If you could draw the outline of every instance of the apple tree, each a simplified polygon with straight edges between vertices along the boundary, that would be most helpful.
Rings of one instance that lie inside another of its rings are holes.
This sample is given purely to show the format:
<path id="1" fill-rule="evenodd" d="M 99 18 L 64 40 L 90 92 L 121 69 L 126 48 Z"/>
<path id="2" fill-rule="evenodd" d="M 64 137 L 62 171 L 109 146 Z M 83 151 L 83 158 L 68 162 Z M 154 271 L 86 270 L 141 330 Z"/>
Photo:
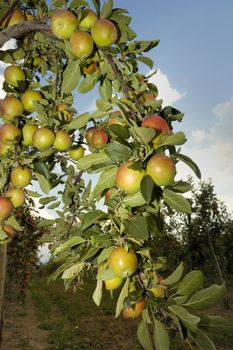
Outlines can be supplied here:
<path id="1" fill-rule="evenodd" d="M 173 337 L 177 335 L 191 347 L 196 345 L 201 349 L 216 349 L 208 334 L 212 330 L 232 330 L 232 325 L 221 317 L 200 315 L 200 311 L 208 308 L 219 301 L 226 291 L 225 284 L 203 288 L 204 278 L 201 271 L 192 271 L 185 275 L 183 263 L 179 264 L 169 276 L 161 275 L 167 260 L 156 254 L 157 237 L 163 228 L 162 208 L 168 207 L 182 213 L 191 214 L 190 203 L 183 194 L 190 190 L 190 184 L 180 179 L 176 169 L 178 162 L 185 162 L 200 178 L 200 172 L 196 164 L 179 149 L 187 141 L 183 131 L 176 131 L 183 117 L 181 112 L 170 106 L 164 106 L 162 100 L 158 98 L 158 89 L 149 79 L 156 71 L 147 77 L 139 72 L 142 63 L 153 69 L 153 62 L 146 54 L 158 45 L 159 40 L 136 40 L 136 34 L 130 27 L 131 19 L 126 9 L 114 8 L 111 0 L 101 4 L 99 0 L 93 0 L 91 4 L 84 0 L 55 0 L 51 2 L 27 0 L 1 3 L 1 25 L 0 42 L 1 46 L 11 38 L 16 38 L 16 48 L 0 51 L 0 59 L 9 65 L 5 71 L 3 88 L 7 95 L 0 102 L 2 123 L 0 130 L 0 157 L 1 184 L 0 210 L 1 228 L 0 237 L 3 244 L 7 237 L 3 228 L 5 224 L 18 225 L 15 221 L 15 208 L 8 191 L 20 189 L 28 196 L 37 196 L 38 186 L 43 193 L 39 200 L 40 206 L 55 210 L 56 215 L 52 221 L 46 219 L 39 223 L 39 227 L 51 227 L 51 235 L 43 238 L 52 242 L 52 251 L 59 268 L 50 276 L 50 282 L 62 277 L 66 288 L 79 284 L 85 284 L 85 278 L 96 278 L 96 287 L 93 293 L 93 301 L 99 306 L 105 289 L 113 293 L 117 289 L 119 293 L 116 309 L 116 317 L 122 314 L 127 318 L 141 317 L 137 333 L 139 341 L 144 349 L 169 349 Z M 82 94 L 87 94 L 94 88 L 99 91 L 95 110 L 78 113 L 75 108 Z M 93 187 L 87 180 L 87 174 L 99 178 Z"/>

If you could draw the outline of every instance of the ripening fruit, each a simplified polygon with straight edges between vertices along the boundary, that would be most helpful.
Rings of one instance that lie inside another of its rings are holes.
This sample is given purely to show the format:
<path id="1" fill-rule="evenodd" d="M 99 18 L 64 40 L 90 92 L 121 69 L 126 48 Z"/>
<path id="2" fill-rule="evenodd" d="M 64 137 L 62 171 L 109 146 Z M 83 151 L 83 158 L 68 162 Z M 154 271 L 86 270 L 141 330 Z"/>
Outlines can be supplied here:
<path id="1" fill-rule="evenodd" d="M 150 290 L 156 298 L 164 298 L 164 290 L 163 288 L 155 287 L 153 288 L 150 289 Z"/>
<path id="2" fill-rule="evenodd" d="M 138 170 L 131 169 L 130 166 L 134 163 L 131 161 L 126 161 L 125 163 L 120 166 L 116 175 L 116 185 L 127 193 L 135 193 L 139 191 L 140 189 L 140 185 L 142 178 L 146 175 L 145 170 L 142 169 Z"/>
<path id="3" fill-rule="evenodd" d="M 0 101 L 0 109 L 1 117 L 11 121 L 16 117 L 20 116 L 23 112 L 23 105 L 21 101 L 15 97 L 13 96 L 6 96 L 5 98 Z"/>
<path id="4" fill-rule="evenodd" d="M 3 231 L 6 233 L 9 238 L 12 238 L 15 232 L 13 227 L 12 226 L 8 224 L 4 224 L 2 227 Z"/>
<path id="5" fill-rule="evenodd" d="M 136 270 L 138 265 L 137 257 L 134 251 L 128 251 L 123 247 L 116 247 L 118 248 L 114 248 L 109 257 L 107 262 L 109 267 L 117 277 L 124 278 L 131 276 Z"/>
<path id="6" fill-rule="evenodd" d="M 82 18 L 79 24 L 79 29 L 82 30 L 87 30 L 91 28 L 93 26 L 97 19 L 97 15 L 96 14 L 93 10 L 89 9 L 84 9 L 82 14 Z"/>
<path id="7" fill-rule="evenodd" d="M 25 187 L 30 184 L 30 183 L 32 179 L 32 172 L 30 168 L 22 166 L 18 166 L 11 170 L 10 177 L 11 182 L 14 186 L 18 188 Z"/>
<path id="8" fill-rule="evenodd" d="M 144 299 L 142 299 L 142 300 L 138 302 L 131 306 L 127 307 L 123 309 L 122 313 L 125 318 L 133 318 L 133 319 L 141 315 L 143 311 L 145 308 L 145 304 L 146 304 Z"/>
<path id="9" fill-rule="evenodd" d="M 118 32 L 116 27 L 113 22 L 107 19 L 98 19 L 93 26 L 91 30 L 91 34 L 93 39 L 97 46 L 103 47 L 110 46 L 116 42 L 118 37 Z"/>
<path id="10" fill-rule="evenodd" d="M 32 137 L 32 141 L 34 146 L 39 150 L 43 150 L 48 148 L 52 146 L 53 145 L 55 140 L 55 133 L 46 127 L 41 127 L 36 130 Z"/>
<path id="11" fill-rule="evenodd" d="M 96 61 L 91 61 L 90 63 L 86 65 L 83 69 L 83 73 L 88 74 L 92 74 L 97 70 L 98 66 Z"/>
<path id="12" fill-rule="evenodd" d="M 73 118 L 73 114 L 71 112 L 67 111 L 67 108 L 71 107 L 67 104 L 65 103 L 61 103 L 57 105 L 57 107 L 58 111 L 62 112 L 63 117 L 66 122 L 70 122 Z"/>
<path id="13" fill-rule="evenodd" d="M 19 86 L 18 85 L 18 81 L 25 81 L 25 75 L 23 70 L 19 67 L 15 65 L 11 65 L 7 67 L 4 72 L 4 78 L 7 83 L 15 87 Z"/>
<path id="14" fill-rule="evenodd" d="M 92 143 L 92 139 L 94 132 L 98 130 L 96 127 L 91 127 L 87 129 L 85 133 L 85 138 L 86 136 L 87 143 L 91 145 Z"/>
<path id="15" fill-rule="evenodd" d="M 70 39 L 70 43 L 71 49 L 75 57 L 80 58 L 84 58 L 88 57 L 92 54 L 94 46 L 94 44 L 93 40 L 91 36 L 88 32 L 75 31 L 71 36 Z"/>
<path id="16" fill-rule="evenodd" d="M 6 219 L 10 216 L 12 211 L 13 211 L 13 206 L 10 200 L 10 199 L 4 197 L 0 197 L 0 220 L 4 220 Z"/>
<path id="17" fill-rule="evenodd" d="M 165 119 L 161 117 L 158 115 L 151 115 L 144 118 L 141 125 L 142 127 L 146 127 L 154 129 L 156 133 L 156 135 L 154 139 L 151 141 L 155 144 L 153 145 L 159 145 L 162 141 L 163 137 L 168 135 L 172 132 L 171 131 L 168 124 Z"/>
<path id="18" fill-rule="evenodd" d="M 23 189 L 21 188 L 11 188 L 6 191 L 5 196 L 10 199 L 12 203 L 14 208 L 17 208 L 23 205 L 25 201 L 25 194 Z"/>
<path id="19" fill-rule="evenodd" d="M 29 89 L 24 92 L 25 93 L 21 96 L 21 100 L 23 104 L 24 109 L 28 112 L 33 113 L 31 112 L 35 112 L 34 103 L 35 102 L 39 103 L 38 102 L 43 98 L 40 92 L 39 91 L 31 90 L 33 89 Z"/>
<path id="20" fill-rule="evenodd" d="M 105 288 L 108 290 L 114 290 L 120 287 L 123 281 L 123 278 L 117 277 L 115 277 L 109 280 L 105 280 L 104 283 L 105 281 Z"/>
<path id="21" fill-rule="evenodd" d="M 144 92 L 139 96 L 138 101 L 140 104 L 143 104 L 147 102 L 151 102 L 156 100 L 156 96 L 154 96 L 151 92 L 145 91 L 147 92 Z"/>
<path id="22" fill-rule="evenodd" d="M 32 142 L 32 138 L 34 134 L 38 128 L 38 126 L 34 124 L 25 124 L 22 129 L 22 134 L 23 138 L 22 143 L 25 147 L 26 146 L 32 145 L 33 141 Z"/>
<path id="23" fill-rule="evenodd" d="M 11 151 L 12 153 L 13 149 L 13 146 L 10 144 L 5 144 L 0 142 L 0 156 L 6 155 L 7 153 Z"/>
<path id="24" fill-rule="evenodd" d="M 175 162 L 172 159 L 165 155 L 160 155 L 154 154 L 150 159 L 147 164 L 146 170 L 146 174 L 149 175 L 158 186 L 166 186 L 174 182 L 174 179 L 176 172 Z"/>
<path id="25" fill-rule="evenodd" d="M 4 144 L 15 144 L 19 143 L 21 136 L 21 130 L 11 123 L 4 123 L 0 128 L 0 142 Z"/>
<path id="26" fill-rule="evenodd" d="M 53 146 L 59 151 L 65 151 L 71 146 L 72 142 L 70 135 L 64 130 L 58 130 L 56 133 L 55 140 Z"/>
<path id="27" fill-rule="evenodd" d="M 7 19 L 3 22 L 3 26 L 4 28 L 17 24 L 21 23 L 25 21 L 25 17 L 23 13 L 19 10 L 15 10 L 11 15 L 7 17 Z"/>
<path id="28" fill-rule="evenodd" d="M 115 124 L 123 126 L 125 125 L 125 123 L 122 119 L 122 116 L 120 112 L 118 111 L 114 111 L 116 112 L 112 112 L 109 117 L 108 122 L 109 127 L 111 125 L 117 125 Z"/>
<path id="29" fill-rule="evenodd" d="M 84 156 L 84 148 L 81 146 L 73 146 L 69 151 L 69 155 L 71 159 L 76 161 L 80 159 Z"/>
<path id="30" fill-rule="evenodd" d="M 71 11 L 67 10 L 57 10 L 51 17 L 51 29 L 55 36 L 59 38 L 60 39 L 69 39 L 75 30 L 77 26 L 77 19 L 76 17 Z"/>
<path id="31" fill-rule="evenodd" d="M 95 130 L 93 134 L 91 144 L 92 142 L 92 146 L 98 149 L 102 148 L 103 146 L 107 144 L 108 140 L 108 137 L 105 131 L 101 130 Z"/>

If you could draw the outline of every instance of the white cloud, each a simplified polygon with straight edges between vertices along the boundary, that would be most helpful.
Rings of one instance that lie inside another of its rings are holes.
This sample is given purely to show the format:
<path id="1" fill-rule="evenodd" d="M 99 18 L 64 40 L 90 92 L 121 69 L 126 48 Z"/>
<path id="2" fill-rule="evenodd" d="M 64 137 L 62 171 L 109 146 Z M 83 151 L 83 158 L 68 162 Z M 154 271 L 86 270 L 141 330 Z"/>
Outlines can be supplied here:
<path id="1" fill-rule="evenodd" d="M 170 81 L 169 81 L 167 76 L 158 69 L 157 73 L 150 78 L 148 82 L 155 84 L 157 87 L 159 92 L 158 97 L 159 99 L 163 99 L 163 104 L 166 105 L 173 105 L 173 103 L 179 100 L 185 96 L 186 92 L 181 93 L 177 90 L 171 86 Z M 150 74 L 153 72 L 151 71 L 148 73 Z"/>

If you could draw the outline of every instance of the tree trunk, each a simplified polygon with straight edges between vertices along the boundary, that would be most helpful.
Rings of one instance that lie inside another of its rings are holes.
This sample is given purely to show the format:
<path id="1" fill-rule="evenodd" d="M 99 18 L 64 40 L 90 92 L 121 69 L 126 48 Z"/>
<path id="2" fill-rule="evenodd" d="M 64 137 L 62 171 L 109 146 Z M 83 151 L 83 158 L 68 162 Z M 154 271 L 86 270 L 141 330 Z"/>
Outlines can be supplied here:
<path id="1" fill-rule="evenodd" d="M 2 335 L 3 317 L 4 295 L 4 291 L 6 272 L 6 263 L 7 249 L 7 245 L 5 244 L 0 246 L 0 346 L 1 348 Z"/>

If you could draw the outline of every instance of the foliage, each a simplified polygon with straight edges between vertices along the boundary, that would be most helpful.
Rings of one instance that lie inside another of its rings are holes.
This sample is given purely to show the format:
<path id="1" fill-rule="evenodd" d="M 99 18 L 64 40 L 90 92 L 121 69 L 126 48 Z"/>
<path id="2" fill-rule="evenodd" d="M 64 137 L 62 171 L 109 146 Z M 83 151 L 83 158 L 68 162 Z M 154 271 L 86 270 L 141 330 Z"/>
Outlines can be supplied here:
<path id="1" fill-rule="evenodd" d="M 98 306 L 101 302 L 105 281 L 116 277 L 107 264 L 115 246 L 125 247 L 125 256 L 136 255 L 135 270 L 125 262 L 124 280 L 116 304 L 116 316 L 129 307 L 144 299 L 147 303 L 136 335 L 144 349 L 170 349 L 170 336 L 177 332 L 183 341 L 196 344 L 201 349 L 215 349 L 202 325 L 199 311 L 207 308 L 218 302 L 226 292 L 225 284 L 212 286 L 203 290 L 203 274 L 199 271 L 193 271 L 184 276 L 182 262 L 170 276 L 160 276 L 160 270 L 164 268 L 165 259 L 157 255 L 153 248 L 161 231 L 163 220 L 161 208 L 167 207 L 186 214 L 191 214 L 191 206 L 184 194 L 189 190 L 189 183 L 173 180 L 176 163 L 181 161 L 188 165 L 200 178 L 200 171 L 194 162 L 180 152 L 180 146 L 187 142 L 183 132 L 174 132 L 174 125 L 182 121 L 183 114 L 170 106 L 163 106 L 163 101 L 156 98 L 158 93 L 157 87 L 149 81 L 149 77 L 138 73 L 141 62 L 152 68 L 153 62 L 145 54 L 158 45 L 159 40 L 135 41 L 136 33 L 129 27 L 131 19 L 126 10 L 114 8 L 110 0 L 101 5 L 99 1 L 93 0 L 93 5 L 98 16 L 106 19 L 116 26 L 118 34 L 117 42 L 110 47 L 93 45 L 93 52 L 88 56 L 76 57 L 68 40 L 58 40 L 47 24 L 54 9 L 69 8 L 77 18 L 77 25 L 85 13 L 82 9 L 90 6 L 86 1 L 55 0 L 49 5 L 44 1 L 22 1 L 21 9 L 27 16 L 31 15 L 33 19 L 5 29 L 0 33 L 0 42 L 17 35 L 17 48 L 0 52 L 0 60 L 23 67 L 26 78 L 15 87 L 5 82 L 3 87 L 7 94 L 23 100 L 24 113 L 10 120 L 20 131 L 27 123 L 48 129 L 54 138 L 58 131 L 63 130 L 73 145 L 84 145 L 89 152 L 75 163 L 70 160 L 68 148 L 60 152 L 49 138 L 45 149 L 41 149 L 32 135 L 32 143 L 25 147 L 24 139 L 18 137 L 13 140 L 14 145 L 1 156 L 0 170 L 2 175 L 0 186 L 3 197 L 9 185 L 11 169 L 18 166 L 30 168 L 44 195 L 39 197 L 39 202 L 43 208 L 56 209 L 57 218 L 53 220 L 44 220 L 38 223 L 38 228 L 51 227 L 51 234 L 44 237 L 43 242 L 51 242 L 55 262 L 60 264 L 58 268 L 50 277 L 50 282 L 62 277 L 66 288 L 82 284 L 87 277 L 94 274 L 96 278 L 96 288 L 93 294 L 93 300 Z M 77 113 L 74 107 L 75 92 L 86 93 L 96 86 L 100 89 L 95 112 Z M 116 181 L 120 167 L 125 161 L 129 161 L 129 173 L 140 177 L 139 185 L 125 193 Z M 142 122 L 148 115 L 160 115 L 168 126 L 169 132 L 164 133 L 156 127 L 143 127 Z M 158 181 L 151 168 L 149 177 L 148 164 L 153 155 L 164 155 L 162 162 L 161 177 Z M 87 140 L 85 131 L 91 126 L 100 130 L 105 140 L 98 139 L 96 143 Z M 21 96 L 29 89 L 39 90 L 39 98 L 31 104 Z M 94 188 L 85 182 L 84 172 L 90 174 L 99 174 L 98 181 Z M 121 123 L 110 124 L 109 120 L 113 111 L 117 111 Z M 96 70 L 91 74 L 85 73 L 85 67 L 95 63 Z M 157 297 L 151 292 L 154 288 L 163 289 L 162 297 Z M 0 233 L 1 241 L 8 240 L 3 229 Z M 98 203 L 105 197 L 106 211 Z M 6 122 L 10 117 L 2 113 L 2 122 Z M 38 196 L 35 192 L 25 190 L 29 196 Z M 7 219 L 15 225 L 14 214 Z M 66 104 L 66 111 L 59 109 L 60 104 Z M 4 1 L 1 9 L 3 14 L 7 5 Z M 51 195 L 50 191 L 56 189 L 56 195 Z M 6 141 L 2 135 L 1 143 Z"/>

